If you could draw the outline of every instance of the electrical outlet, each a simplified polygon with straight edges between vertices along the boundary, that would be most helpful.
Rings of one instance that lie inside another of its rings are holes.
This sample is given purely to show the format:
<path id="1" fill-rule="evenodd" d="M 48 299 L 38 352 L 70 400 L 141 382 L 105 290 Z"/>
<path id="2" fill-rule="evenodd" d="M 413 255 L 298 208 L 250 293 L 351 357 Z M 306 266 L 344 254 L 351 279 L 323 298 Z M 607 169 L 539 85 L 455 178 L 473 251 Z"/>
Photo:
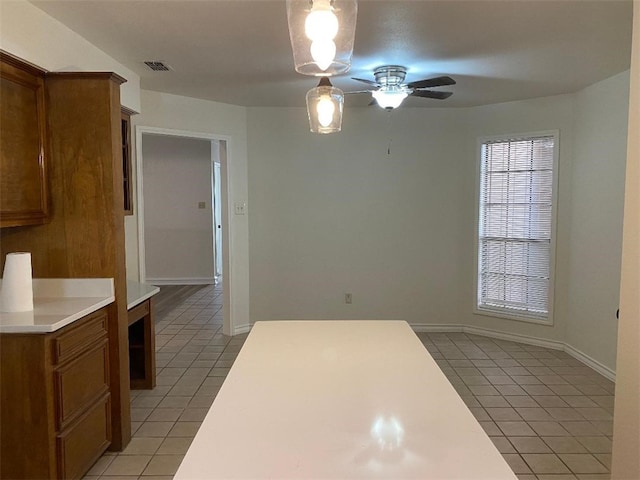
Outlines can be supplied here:
<path id="1" fill-rule="evenodd" d="M 345 303 L 348 304 L 352 304 L 352 294 L 350 293 L 345 293 Z"/>

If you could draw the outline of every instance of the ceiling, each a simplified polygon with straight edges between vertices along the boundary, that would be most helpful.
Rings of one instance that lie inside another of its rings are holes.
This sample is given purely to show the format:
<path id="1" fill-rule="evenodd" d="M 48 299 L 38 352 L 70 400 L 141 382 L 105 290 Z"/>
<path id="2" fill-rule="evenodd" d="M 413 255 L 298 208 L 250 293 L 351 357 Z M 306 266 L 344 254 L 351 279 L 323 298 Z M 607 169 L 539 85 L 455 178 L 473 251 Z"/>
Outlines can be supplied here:
<path id="1" fill-rule="evenodd" d="M 574 92 L 629 68 L 631 50 L 632 0 L 412 0 L 360 0 L 352 68 L 346 75 L 333 79 L 334 85 L 346 91 L 362 89 L 364 84 L 350 80 L 350 76 L 373 79 L 372 69 L 383 64 L 397 64 L 409 67 L 406 82 L 445 74 L 453 77 L 458 85 L 441 88 L 455 93 L 444 101 L 409 97 L 402 106 L 413 107 L 458 107 L 488 104 Z M 31 2 L 72 29 L 140 76 L 142 88 L 245 106 L 303 106 L 306 91 L 316 85 L 317 79 L 295 73 L 289 40 L 285 0 L 216 0 L 208 1 L 166 0 L 46 0 Z M 152 72 L 142 62 L 147 60 L 161 60 L 173 67 L 171 72 Z M 347 106 L 367 105 L 370 95 L 347 96 Z"/>

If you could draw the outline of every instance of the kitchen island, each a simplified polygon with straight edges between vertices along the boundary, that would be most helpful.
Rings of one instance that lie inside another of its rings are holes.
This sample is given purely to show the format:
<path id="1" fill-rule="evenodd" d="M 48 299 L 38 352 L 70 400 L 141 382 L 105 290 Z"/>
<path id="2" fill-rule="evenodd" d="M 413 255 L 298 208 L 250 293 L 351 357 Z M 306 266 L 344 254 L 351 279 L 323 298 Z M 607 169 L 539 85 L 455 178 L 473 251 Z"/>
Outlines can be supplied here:
<path id="1" fill-rule="evenodd" d="M 268 321 L 255 324 L 177 472 L 174 480 L 219 479 L 351 479 L 356 478 L 403 479 L 455 479 L 516 480 L 515 475 L 406 321 Z"/>

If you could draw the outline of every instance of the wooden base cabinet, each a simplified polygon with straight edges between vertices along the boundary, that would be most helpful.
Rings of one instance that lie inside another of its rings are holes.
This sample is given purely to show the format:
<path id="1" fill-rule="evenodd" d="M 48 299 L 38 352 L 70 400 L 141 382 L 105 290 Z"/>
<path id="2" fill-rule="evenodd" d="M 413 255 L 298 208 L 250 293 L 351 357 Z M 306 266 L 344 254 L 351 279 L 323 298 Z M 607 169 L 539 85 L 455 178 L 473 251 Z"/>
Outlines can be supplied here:
<path id="1" fill-rule="evenodd" d="M 26 334 L 8 333 L 0 334 L 0 389 L 1 393 L 0 414 L 2 421 L 0 432 L 0 479 L 80 479 L 111 444 L 111 399 L 109 377 L 108 320 L 106 307 L 91 314 L 56 332 L 47 334 Z"/>
<path id="2" fill-rule="evenodd" d="M 136 306 L 128 310 L 129 330 L 130 388 L 133 389 L 152 389 L 156 387 L 155 347 L 155 316 L 153 300 L 149 298 Z"/>

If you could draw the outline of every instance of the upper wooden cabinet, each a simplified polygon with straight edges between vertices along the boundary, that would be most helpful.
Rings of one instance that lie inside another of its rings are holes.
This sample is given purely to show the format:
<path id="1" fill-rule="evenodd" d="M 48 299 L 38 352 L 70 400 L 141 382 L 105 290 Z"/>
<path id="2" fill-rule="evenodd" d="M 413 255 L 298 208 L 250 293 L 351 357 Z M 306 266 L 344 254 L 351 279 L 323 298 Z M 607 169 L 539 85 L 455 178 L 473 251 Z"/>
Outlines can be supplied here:
<path id="1" fill-rule="evenodd" d="M 44 224 L 49 220 L 50 206 L 49 181 L 47 167 L 50 163 L 47 139 L 47 116 L 45 98 L 49 75 L 44 71 L 0 50 L 0 228 Z M 123 190 L 123 210 L 126 215 L 133 215 L 133 200 L 131 154 L 131 126 L 130 117 L 134 112 L 122 106 L 121 119 Z"/>
<path id="2" fill-rule="evenodd" d="M 47 222 L 49 211 L 46 146 L 46 131 L 44 77 L 44 72 L 5 53 L 0 51 L 0 227 L 5 227 L 42 224 Z"/>

